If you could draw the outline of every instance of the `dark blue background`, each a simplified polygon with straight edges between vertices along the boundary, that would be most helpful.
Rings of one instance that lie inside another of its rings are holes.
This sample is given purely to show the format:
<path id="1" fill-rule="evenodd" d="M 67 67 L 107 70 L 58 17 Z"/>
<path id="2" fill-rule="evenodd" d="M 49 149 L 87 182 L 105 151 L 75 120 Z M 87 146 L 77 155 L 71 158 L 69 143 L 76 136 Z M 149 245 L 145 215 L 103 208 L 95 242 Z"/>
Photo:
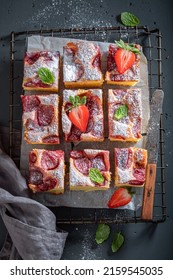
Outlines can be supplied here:
<path id="1" fill-rule="evenodd" d="M 5 38 L 9 35 L 11 31 L 18 31 L 38 29 L 87 27 L 118 26 L 117 17 L 121 12 L 129 11 L 137 15 L 141 21 L 141 25 L 147 25 L 151 28 L 159 28 L 163 36 L 162 44 L 163 50 L 162 54 L 163 62 L 163 88 L 165 93 L 164 108 L 165 144 L 166 185 L 167 219 L 165 223 L 156 225 L 150 224 L 130 224 L 119 226 L 111 226 L 111 239 L 98 247 L 94 241 L 96 225 L 80 226 L 65 226 L 69 233 L 63 257 L 63 259 L 173 259 L 173 181 L 171 172 L 173 160 L 172 130 L 173 122 L 172 114 L 173 106 L 173 88 L 172 84 L 173 66 L 173 5 L 171 0 L 154 0 L 148 1 L 140 0 L 136 1 L 118 0 L 96 0 L 92 1 L 72 0 L 51 0 L 47 1 L 45 0 L 29 1 L 18 0 L 14 1 L 10 0 L 0 0 L 1 9 L 0 24 L 0 94 L 1 98 L 0 107 L 0 125 L 8 125 L 8 104 L 9 82 L 8 78 L 9 74 L 9 42 Z M 115 254 L 111 253 L 110 245 L 113 234 L 116 230 L 121 230 L 125 236 L 125 243 L 121 250 Z M 0 247 L 2 246 L 5 235 L 5 229 L 1 221 L 0 226 Z"/>

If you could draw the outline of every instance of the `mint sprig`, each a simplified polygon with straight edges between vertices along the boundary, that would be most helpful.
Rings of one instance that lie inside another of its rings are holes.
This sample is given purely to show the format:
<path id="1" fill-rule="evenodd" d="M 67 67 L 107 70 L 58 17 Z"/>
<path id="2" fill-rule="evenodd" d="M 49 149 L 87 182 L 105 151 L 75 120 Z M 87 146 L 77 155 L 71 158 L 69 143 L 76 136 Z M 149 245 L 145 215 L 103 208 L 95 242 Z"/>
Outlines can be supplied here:
<path id="1" fill-rule="evenodd" d="M 72 105 L 71 107 L 70 105 L 70 107 L 66 109 L 66 112 L 71 110 L 73 108 L 77 108 L 78 106 L 85 105 L 86 103 L 86 96 L 81 97 L 81 99 L 78 95 L 76 96 L 72 97 L 74 96 L 69 96 L 69 100 Z"/>
<path id="2" fill-rule="evenodd" d="M 122 14 L 121 12 L 121 21 L 123 25 L 132 27 L 136 26 L 140 24 L 140 21 L 138 17 L 131 13 L 127 12 L 123 12 Z"/>
<path id="3" fill-rule="evenodd" d="M 95 182 L 99 184 L 104 182 L 104 178 L 99 169 L 95 168 L 90 168 L 89 172 L 89 176 L 91 180 L 91 181 Z"/>
<path id="4" fill-rule="evenodd" d="M 119 120 L 127 116 L 128 112 L 128 108 L 126 104 L 122 105 L 120 105 L 117 109 L 114 114 L 114 118 L 117 120 Z"/>
<path id="5" fill-rule="evenodd" d="M 55 80 L 55 78 L 53 74 L 49 69 L 45 67 L 40 67 L 42 68 L 39 68 L 37 72 L 40 80 L 45 84 L 49 84 L 48 85 L 53 83 Z"/>
<path id="6" fill-rule="evenodd" d="M 121 232 L 119 232 L 115 234 L 112 242 L 111 248 L 113 253 L 117 252 L 121 247 L 123 245 L 124 241 L 124 237 Z"/>
<path id="7" fill-rule="evenodd" d="M 136 54 L 141 54 L 141 51 L 137 48 L 136 48 L 134 44 L 125 44 L 125 43 L 121 38 L 120 41 L 115 41 L 116 45 L 120 48 L 130 51 Z"/>
<path id="8" fill-rule="evenodd" d="M 77 107 L 81 105 L 85 105 L 86 103 L 86 96 L 84 96 L 81 98 L 77 95 L 73 97 L 71 95 L 69 98 L 70 103 L 72 103 L 73 107 Z"/>
<path id="9" fill-rule="evenodd" d="M 101 244 L 102 243 L 109 238 L 110 232 L 110 226 L 105 224 L 99 224 L 96 231 L 95 240 L 97 244 Z"/>

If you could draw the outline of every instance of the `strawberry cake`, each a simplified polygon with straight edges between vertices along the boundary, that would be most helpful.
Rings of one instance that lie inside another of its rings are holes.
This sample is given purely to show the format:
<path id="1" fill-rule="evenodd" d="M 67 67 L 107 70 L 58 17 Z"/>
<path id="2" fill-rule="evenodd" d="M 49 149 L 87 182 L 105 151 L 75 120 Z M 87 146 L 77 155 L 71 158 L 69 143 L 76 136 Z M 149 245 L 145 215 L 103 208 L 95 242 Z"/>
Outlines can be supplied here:
<path id="1" fill-rule="evenodd" d="M 108 84 L 127 86 L 133 86 L 140 81 L 140 45 L 134 44 L 126 44 L 121 40 L 115 44 L 111 44 L 109 47 L 109 51 L 107 59 L 107 69 L 106 76 L 105 78 Z"/>
<path id="2" fill-rule="evenodd" d="M 127 141 L 131 142 L 135 142 L 139 141 L 142 137 L 141 133 L 142 113 L 141 93 L 141 89 L 133 88 L 129 89 L 110 89 L 108 92 L 108 109 L 109 131 L 109 139 L 112 141 L 120 141 L 124 142 Z"/>
<path id="3" fill-rule="evenodd" d="M 116 148 L 114 149 L 115 161 L 115 186 L 119 187 L 123 186 L 127 186 L 140 187 L 144 186 L 145 181 L 146 177 L 147 154 L 147 150 L 140 148 Z"/>
<path id="4" fill-rule="evenodd" d="M 70 142 L 93 141 L 104 141 L 103 126 L 103 119 L 102 96 L 102 89 L 92 89 L 84 90 L 80 89 L 78 90 L 64 90 L 63 95 L 62 119 L 62 127 L 65 137 L 65 141 Z"/>
<path id="5" fill-rule="evenodd" d="M 58 92 L 59 76 L 59 69 L 60 55 L 58 51 L 54 52 L 48 51 L 38 51 L 36 52 L 26 52 L 24 60 L 24 69 L 23 88 L 26 90 L 38 90 L 54 92 Z"/>
<path id="6" fill-rule="evenodd" d="M 110 183 L 110 168 L 109 155 L 109 151 L 101 150 L 83 149 L 85 150 L 75 151 L 71 151 L 70 156 L 70 190 L 78 190 L 87 191 L 104 190 L 109 189 Z"/>
<path id="7" fill-rule="evenodd" d="M 100 46 L 96 45 L 91 42 L 83 41 L 78 41 L 76 42 L 68 42 L 64 48 L 63 55 L 63 71 L 64 83 L 66 88 L 96 87 L 100 87 L 103 83 L 103 77 L 101 69 L 101 57 Z"/>
<path id="8" fill-rule="evenodd" d="M 58 111 L 59 99 L 58 95 L 54 94 L 47 95 L 29 95 L 21 96 L 23 109 L 23 114 L 22 119 L 25 130 L 24 134 L 24 138 L 28 144 L 59 144 L 60 140 L 59 139 L 59 116 Z"/>
<path id="9" fill-rule="evenodd" d="M 64 181 L 65 171 L 64 156 L 64 152 L 60 150 L 51 151 L 42 149 L 33 149 L 33 150 L 29 152 L 29 188 L 34 192 L 48 192 L 53 194 L 57 194 L 64 193 Z"/>

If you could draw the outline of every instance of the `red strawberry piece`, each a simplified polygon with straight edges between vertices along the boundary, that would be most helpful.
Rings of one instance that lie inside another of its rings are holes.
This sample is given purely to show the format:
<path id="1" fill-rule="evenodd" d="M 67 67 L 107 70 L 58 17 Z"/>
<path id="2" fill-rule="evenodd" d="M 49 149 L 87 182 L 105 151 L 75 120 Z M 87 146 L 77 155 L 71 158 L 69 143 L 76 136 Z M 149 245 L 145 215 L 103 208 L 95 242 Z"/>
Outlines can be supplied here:
<path id="1" fill-rule="evenodd" d="M 51 135 L 44 137 L 42 140 L 43 143 L 46 143 L 59 144 L 59 137 L 56 135 Z"/>
<path id="2" fill-rule="evenodd" d="M 35 163 L 37 159 L 37 156 L 35 152 L 34 151 L 30 151 L 29 154 L 29 163 Z"/>
<path id="3" fill-rule="evenodd" d="M 29 183 L 31 184 L 38 185 L 43 183 L 43 173 L 39 170 L 35 169 L 31 169 L 30 171 L 29 178 Z"/>
<path id="4" fill-rule="evenodd" d="M 70 153 L 70 157 L 74 159 L 83 158 L 84 156 L 84 155 L 83 151 L 71 151 Z"/>
<path id="5" fill-rule="evenodd" d="M 38 59 L 40 56 L 40 52 L 29 52 L 31 53 L 26 53 L 25 57 L 24 62 L 29 64 L 30 65 L 34 64 Z"/>
<path id="6" fill-rule="evenodd" d="M 94 124 L 93 118 L 91 115 L 88 122 L 87 128 L 85 132 L 86 133 L 88 133 L 92 131 Z"/>
<path id="7" fill-rule="evenodd" d="M 91 159 L 91 166 L 92 168 L 96 168 L 100 170 L 101 171 L 106 171 L 106 168 L 103 156 L 101 155 L 96 156 L 95 158 Z"/>
<path id="8" fill-rule="evenodd" d="M 114 46 L 110 45 L 109 50 L 109 52 L 107 60 L 107 70 L 110 71 L 114 70 L 116 66 L 114 57 L 116 50 L 116 48 Z"/>
<path id="9" fill-rule="evenodd" d="M 135 185 L 143 185 L 145 181 L 145 168 L 140 168 L 142 169 L 138 168 L 135 168 L 133 172 L 133 176 L 137 179 L 136 180 L 132 180 L 128 183 L 130 184 Z"/>
<path id="10" fill-rule="evenodd" d="M 125 188 L 121 188 L 121 187 L 119 188 L 114 192 L 107 205 L 108 205 L 109 208 L 115 208 L 126 205 L 127 204 L 131 201 L 132 197 L 132 193 L 131 195 L 128 190 Z"/>
<path id="11" fill-rule="evenodd" d="M 34 130 L 37 131 L 35 130 L 39 128 L 39 127 L 37 123 L 37 121 L 35 121 L 29 118 L 29 120 L 28 118 L 25 124 L 25 125 L 28 131 L 29 130 Z"/>
<path id="12" fill-rule="evenodd" d="M 80 141 L 80 139 L 82 132 L 74 125 L 72 125 L 71 130 L 67 137 L 67 141 Z"/>
<path id="13" fill-rule="evenodd" d="M 101 54 L 100 53 L 96 55 L 92 62 L 93 67 L 98 67 L 101 71 Z"/>
<path id="14" fill-rule="evenodd" d="M 43 184 L 39 185 L 38 184 L 38 189 L 41 191 L 47 191 L 55 188 L 56 184 L 57 184 L 57 180 L 56 179 L 51 177 L 48 177 L 44 180 Z"/>
<path id="15" fill-rule="evenodd" d="M 119 48 L 116 52 L 114 58 L 116 63 L 117 69 L 120 74 L 122 74 L 131 67 L 134 63 L 136 58 L 134 53 L 131 51 L 124 49 Z"/>
<path id="16" fill-rule="evenodd" d="M 59 158 L 57 156 L 56 152 L 52 151 L 44 151 L 41 158 L 41 167 L 45 170 L 52 170 L 58 167 L 59 163 Z"/>
<path id="17" fill-rule="evenodd" d="M 88 96 L 86 101 L 86 105 L 88 109 L 90 114 L 93 115 L 97 115 L 99 112 L 99 100 L 98 96 Z"/>
<path id="18" fill-rule="evenodd" d="M 89 112 L 88 108 L 84 105 L 81 105 L 77 107 L 71 109 L 71 111 L 70 111 L 68 116 L 70 120 L 81 132 L 85 132 L 88 124 L 89 116 Z"/>
<path id="19" fill-rule="evenodd" d="M 84 158 L 79 158 L 74 160 L 74 164 L 77 170 L 83 174 L 86 175 L 90 174 L 89 173 L 89 169 L 91 168 L 91 164 L 90 160 L 86 157 L 82 157 Z"/>
<path id="20" fill-rule="evenodd" d="M 39 106 L 37 113 L 38 124 L 41 126 L 45 126 L 50 125 L 54 116 L 54 107 L 51 105 L 43 105 Z"/>
<path id="21" fill-rule="evenodd" d="M 40 101 L 38 97 L 33 95 L 34 96 L 21 96 L 23 109 L 24 112 L 30 112 L 34 110 L 39 106 L 40 102 Z"/>

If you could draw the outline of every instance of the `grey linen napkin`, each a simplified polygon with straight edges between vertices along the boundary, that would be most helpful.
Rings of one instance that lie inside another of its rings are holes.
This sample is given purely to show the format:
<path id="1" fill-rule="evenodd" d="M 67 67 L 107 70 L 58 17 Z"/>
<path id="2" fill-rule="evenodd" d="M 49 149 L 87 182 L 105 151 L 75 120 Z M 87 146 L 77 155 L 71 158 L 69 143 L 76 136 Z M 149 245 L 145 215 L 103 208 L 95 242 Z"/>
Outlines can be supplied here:
<path id="1" fill-rule="evenodd" d="M 21 175 L 11 158 L 0 149 L 0 213 L 9 234 L 6 239 L 4 246 L 0 253 L 0 258 L 19 259 L 29 260 L 30 259 L 36 260 L 43 259 L 60 259 L 62 255 L 65 243 L 68 233 L 62 231 L 56 228 L 56 217 L 47 207 L 29 198 L 29 194 L 25 180 Z"/>

